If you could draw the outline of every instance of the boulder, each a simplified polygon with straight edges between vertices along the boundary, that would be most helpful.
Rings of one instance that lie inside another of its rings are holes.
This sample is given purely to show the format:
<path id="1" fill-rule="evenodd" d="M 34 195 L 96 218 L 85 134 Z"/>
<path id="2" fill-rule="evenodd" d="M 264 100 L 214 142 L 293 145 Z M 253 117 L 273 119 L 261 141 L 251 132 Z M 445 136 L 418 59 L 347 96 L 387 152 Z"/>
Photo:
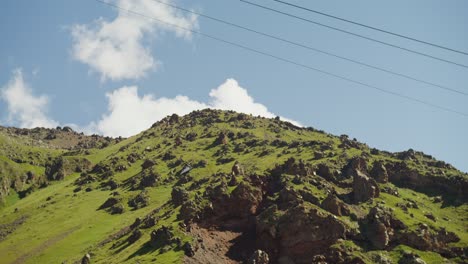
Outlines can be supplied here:
<path id="1" fill-rule="evenodd" d="M 232 170 L 232 174 L 235 176 L 243 175 L 244 173 L 244 171 L 241 165 L 236 161 L 233 166 L 231 172 Z"/>
<path id="2" fill-rule="evenodd" d="M 365 202 L 373 198 L 377 198 L 380 194 L 380 190 L 375 180 L 367 176 L 359 170 L 356 170 L 353 179 L 353 193 L 355 202 Z"/>
<path id="3" fill-rule="evenodd" d="M 356 157 L 352 159 L 348 162 L 348 163 L 342 170 L 342 176 L 345 178 L 349 178 L 353 177 L 357 174 L 357 170 L 365 174 L 367 174 L 367 163 L 365 159 L 361 157 Z"/>
<path id="4" fill-rule="evenodd" d="M 151 167 L 157 164 L 156 163 L 156 162 L 152 160 L 148 159 L 146 159 L 141 166 L 143 168 L 141 169 L 146 169 Z"/>
<path id="5" fill-rule="evenodd" d="M 81 264 L 90 264 L 91 262 L 91 258 L 90 254 L 85 254 L 82 259 L 81 262 Z"/>
<path id="6" fill-rule="evenodd" d="M 350 214 L 350 210 L 346 204 L 333 194 L 329 194 L 323 201 L 321 205 L 322 208 L 333 214 L 337 216 L 341 216 L 345 215 L 346 216 Z"/>
<path id="7" fill-rule="evenodd" d="M 158 248 L 171 244 L 176 241 L 173 233 L 168 227 L 164 226 L 163 226 L 157 230 L 153 230 L 150 235 L 150 243 L 153 247 Z"/>
<path id="8" fill-rule="evenodd" d="M 185 190 L 182 188 L 178 186 L 177 186 L 173 188 L 171 194 L 172 200 L 171 200 L 174 205 L 177 206 L 181 205 L 186 201 L 189 199 L 189 193 Z"/>
<path id="9" fill-rule="evenodd" d="M 247 264 L 269 264 L 269 257 L 267 253 L 261 250 L 256 250 L 252 255 L 247 262 Z"/>
<path id="10" fill-rule="evenodd" d="M 132 233 L 127 239 L 127 241 L 129 244 L 133 244 L 134 243 L 140 239 L 142 235 L 142 233 L 139 229 L 135 229 Z"/>
<path id="11" fill-rule="evenodd" d="M 373 167 L 370 173 L 370 176 L 380 183 L 387 183 L 388 181 L 388 175 L 386 167 L 384 166 L 382 162 L 378 161 L 375 161 L 373 165 Z"/>
<path id="12" fill-rule="evenodd" d="M 196 249 L 191 243 L 187 242 L 183 245 L 183 248 L 185 255 L 189 257 L 193 257 L 195 254 Z"/>
<path id="13" fill-rule="evenodd" d="M 269 256 L 275 259 L 285 258 L 297 263 L 311 263 L 314 256 L 323 252 L 336 242 L 339 238 L 345 238 L 346 228 L 344 224 L 333 215 L 314 205 L 305 206 L 301 205 L 291 208 L 283 214 L 279 212 L 277 206 L 273 205 L 257 216 L 256 221 L 257 244 L 261 248 L 265 249 Z"/>
<path id="14" fill-rule="evenodd" d="M 122 203 L 119 203 L 114 205 L 109 209 L 109 212 L 112 214 L 120 214 L 124 213 L 125 209 Z"/>
<path id="15" fill-rule="evenodd" d="M 360 224 L 364 234 L 375 248 L 380 249 L 385 249 L 394 238 L 397 230 L 402 230 L 407 228 L 400 220 L 396 219 L 391 210 L 388 208 L 377 206 L 372 208 L 369 213 L 366 217 Z"/>

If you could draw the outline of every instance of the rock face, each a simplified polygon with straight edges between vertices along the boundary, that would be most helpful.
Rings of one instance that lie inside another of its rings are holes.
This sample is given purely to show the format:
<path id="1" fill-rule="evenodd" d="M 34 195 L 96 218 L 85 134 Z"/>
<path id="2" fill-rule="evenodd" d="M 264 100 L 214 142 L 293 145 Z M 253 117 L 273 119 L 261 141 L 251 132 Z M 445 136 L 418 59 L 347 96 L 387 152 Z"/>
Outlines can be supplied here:
<path id="1" fill-rule="evenodd" d="M 341 216 L 345 215 L 346 216 L 350 214 L 350 211 L 347 205 L 337 197 L 333 194 L 329 194 L 326 199 L 324 199 L 321 205 L 323 209 L 324 209 L 333 214 L 337 216 Z"/>
<path id="2" fill-rule="evenodd" d="M 356 171 L 359 171 L 365 174 L 367 174 L 367 164 L 366 160 L 360 157 L 356 157 L 356 158 L 351 159 L 347 165 L 343 168 L 342 173 L 343 177 L 345 178 L 349 178 L 353 177 L 356 173 Z"/>
<path id="3" fill-rule="evenodd" d="M 404 161 L 399 163 L 387 164 L 385 166 L 387 170 L 389 178 L 389 181 L 400 187 L 412 188 L 417 191 L 431 194 L 432 195 L 436 194 L 443 195 L 455 196 L 463 202 L 468 201 L 468 192 L 464 191 L 468 189 L 468 178 L 461 175 L 457 176 L 448 177 L 434 173 L 430 173 L 422 174 L 415 169 L 411 168 Z"/>
<path id="4" fill-rule="evenodd" d="M 457 242 L 461 239 L 453 232 L 447 232 L 444 228 L 436 232 L 432 230 L 425 224 L 420 224 L 416 230 L 408 231 L 400 235 L 399 242 L 410 246 L 417 249 L 427 251 L 427 250 L 439 252 L 439 253 L 450 256 L 455 256 L 456 254 L 446 247 L 448 243 Z"/>
<path id="5" fill-rule="evenodd" d="M 69 158 L 59 157 L 48 163 L 45 168 L 45 174 L 48 180 L 63 180 L 67 176 L 74 172 L 81 172 L 89 170 L 92 168 L 92 163 L 85 158 Z"/>
<path id="6" fill-rule="evenodd" d="M 300 159 L 298 163 L 294 158 L 288 158 L 290 159 L 286 160 L 284 164 L 278 165 L 271 171 L 272 175 L 279 175 L 283 174 L 296 175 L 305 176 L 310 175 L 312 174 L 312 170 L 310 166 L 306 164 L 301 160 Z"/>
<path id="7" fill-rule="evenodd" d="M 382 207 L 377 206 L 372 208 L 366 218 L 361 223 L 361 228 L 364 234 L 375 248 L 380 249 L 385 249 L 394 238 L 396 235 L 396 231 L 406 229 L 406 227 L 400 220 L 396 219 L 390 209 Z"/>
<path id="8" fill-rule="evenodd" d="M 359 203 L 360 202 L 365 202 L 373 198 L 377 198 L 380 194 L 380 190 L 378 186 L 376 181 L 374 179 L 370 178 L 360 171 L 356 169 L 356 173 L 354 174 L 353 181 L 353 189 L 354 201 Z"/>
<path id="9" fill-rule="evenodd" d="M 306 207 L 301 205 L 290 209 L 281 216 L 276 206 L 270 207 L 257 217 L 257 242 L 260 248 L 264 248 L 273 259 L 289 259 L 295 263 L 311 263 L 314 256 L 321 253 L 326 250 L 340 238 L 345 238 L 345 233 L 346 229 L 343 223 L 334 216 L 313 205 Z"/>
<path id="10" fill-rule="evenodd" d="M 378 161 L 374 162 L 373 167 L 370 173 L 371 177 L 375 179 L 377 182 L 382 183 L 387 183 L 388 181 L 388 175 L 386 167 L 381 163 L 381 162 Z"/>
<path id="11" fill-rule="evenodd" d="M 252 255 L 248 261 L 247 264 L 269 264 L 269 257 L 267 253 L 261 250 L 256 250 Z"/>

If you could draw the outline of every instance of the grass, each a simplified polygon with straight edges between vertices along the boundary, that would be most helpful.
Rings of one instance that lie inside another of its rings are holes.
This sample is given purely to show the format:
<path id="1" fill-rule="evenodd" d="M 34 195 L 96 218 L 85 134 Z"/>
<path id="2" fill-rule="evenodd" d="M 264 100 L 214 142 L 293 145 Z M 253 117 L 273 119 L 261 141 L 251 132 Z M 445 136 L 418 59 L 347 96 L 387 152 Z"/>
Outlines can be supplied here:
<path id="1" fill-rule="evenodd" d="M 47 187 L 36 191 L 22 199 L 13 190 L 5 199 L 4 205 L 0 209 L 0 224 L 12 222 L 23 214 L 29 218 L 4 240 L 0 242 L 1 263 L 11 263 L 19 258 L 26 263 L 57 263 L 78 261 L 86 253 L 91 252 L 93 263 L 134 263 L 139 262 L 180 263 L 184 255 L 183 251 L 174 249 L 166 251 L 148 246 L 151 231 L 164 225 L 169 226 L 182 241 L 191 241 L 191 237 L 180 230 L 177 215 L 180 209 L 166 203 L 170 200 L 172 187 L 177 180 L 177 174 L 187 162 L 193 165 L 204 159 L 207 166 L 194 168 L 190 173 L 194 181 L 208 179 L 205 183 L 191 193 L 189 197 L 194 197 L 196 191 L 203 193 L 208 186 L 216 181 L 219 173 L 229 174 L 235 161 L 240 162 L 248 174 L 255 173 L 261 176 L 267 174 L 268 170 L 292 157 L 303 160 L 313 166 L 323 163 L 339 167 L 352 157 L 359 156 L 370 151 L 368 147 L 340 149 L 341 140 L 337 137 L 321 132 L 291 129 L 270 119 L 252 118 L 243 121 L 219 122 L 203 125 L 187 116 L 185 121 L 195 121 L 190 126 L 182 127 L 179 123 L 169 127 L 161 124 L 142 133 L 102 149 L 90 149 L 89 154 L 75 155 L 70 157 L 85 157 L 94 164 L 107 165 L 115 169 L 117 163 L 127 168 L 119 173 L 114 170 L 112 178 L 120 183 L 139 176 L 144 159 L 156 160 L 155 170 L 161 175 L 161 180 L 156 187 L 147 188 L 151 203 L 146 207 L 134 211 L 126 202 L 142 190 L 133 190 L 122 185 L 117 190 L 122 198 L 126 209 L 123 214 L 113 215 L 97 208 L 108 199 L 113 191 L 99 189 L 99 181 L 86 184 L 81 192 L 74 193 L 76 179 L 80 177 L 77 173 L 67 176 L 64 181 L 53 182 Z M 394 208 L 395 215 L 413 230 L 422 222 L 435 229 L 444 227 L 460 236 L 461 240 L 453 245 L 464 247 L 468 246 L 468 235 L 466 221 L 467 203 L 460 206 L 444 206 L 440 203 L 433 203 L 431 197 L 410 189 L 398 188 L 400 198 L 384 193 L 371 204 L 352 205 L 360 211 L 366 212 L 378 202 L 384 202 L 386 206 Z M 63 150 L 30 145 L 25 137 L 9 137 L 0 133 L 0 172 L 16 177 L 30 171 L 39 175 L 44 174 L 44 164 L 48 159 L 63 154 Z M 160 219 L 155 227 L 141 230 L 144 235 L 132 245 L 125 244 L 128 235 L 101 246 L 100 242 L 157 208 L 162 208 L 157 215 Z M 399 246 L 390 251 L 368 251 L 348 240 L 343 242 L 346 247 L 353 248 L 353 253 L 370 263 L 374 254 L 384 254 L 396 262 L 407 247 Z M 294 184 L 289 181 L 295 177 L 289 174 L 287 184 L 297 190 L 306 187 L 322 201 L 327 195 L 326 189 L 320 189 L 309 183 Z M 428 263 L 443 263 L 443 258 L 437 253 L 415 251 Z M 229 139 L 226 146 L 213 144 L 220 131 L 234 133 L 234 139 Z M 369 156 L 369 165 L 375 160 L 384 160 L 388 162 L 400 162 L 394 156 L 382 153 Z M 408 213 L 396 205 L 406 203 L 408 198 L 417 202 L 419 209 L 410 208 Z M 240 144 L 245 145 L 256 139 L 260 144 L 239 152 L 232 151 Z M 315 159 L 315 154 L 325 144 L 331 145 L 330 149 L 324 151 L 327 157 Z M 217 162 L 223 148 L 229 149 L 224 157 L 231 157 L 231 161 L 224 163 Z M 298 146 L 273 146 L 272 143 L 276 138 L 289 144 L 300 142 Z M 230 119 L 236 115 L 228 112 L 220 112 L 217 117 L 223 121 Z M 358 223 L 348 217 L 339 218 L 350 227 L 357 228 Z M 341 188 L 331 183 L 327 183 L 341 194 L 349 192 L 347 188 Z M 169 160 L 162 160 L 163 155 L 170 150 L 176 158 Z M 12 162 L 13 156 L 22 158 L 34 164 Z M 192 141 L 184 140 L 187 133 L 196 133 L 197 137 Z M 128 162 L 130 154 L 140 156 L 135 163 Z M 434 213 L 437 223 L 424 216 L 428 212 Z M 411 164 L 422 171 L 429 170 L 425 165 Z M 182 145 L 175 146 L 177 136 L 182 138 Z M 83 191 L 87 187 L 93 187 L 92 192 Z M 454 169 L 447 169 L 447 174 L 455 173 Z M 165 182 L 171 177 L 176 177 L 172 182 Z M 254 128 L 248 128 L 247 122 L 252 123 Z M 187 189 L 193 182 L 182 185 Z M 229 186 L 228 194 L 236 187 Z M 122 244 L 113 249 L 113 243 Z M 278 212 L 277 219 L 285 212 Z M 389 182 L 388 187 L 397 188 Z M 245 138 L 236 134 L 247 134 Z M 174 165 L 180 158 L 181 164 Z"/>

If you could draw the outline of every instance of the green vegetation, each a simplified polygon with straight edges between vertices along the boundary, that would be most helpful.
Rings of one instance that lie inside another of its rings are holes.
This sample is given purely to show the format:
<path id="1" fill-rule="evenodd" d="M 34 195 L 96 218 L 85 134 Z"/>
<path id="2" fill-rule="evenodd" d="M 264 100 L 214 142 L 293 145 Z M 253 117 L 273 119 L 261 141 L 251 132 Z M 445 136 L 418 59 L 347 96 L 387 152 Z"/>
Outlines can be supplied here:
<path id="1" fill-rule="evenodd" d="M 443 229 L 458 235 L 459 241 L 446 243 L 448 248 L 468 248 L 467 211 L 466 194 L 457 192 L 468 180 L 468 176 L 445 163 L 419 152 L 390 153 L 376 150 L 345 136 L 338 137 L 310 128 L 298 128 L 286 122 L 224 111 L 205 110 L 192 113 L 184 117 L 172 116 L 159 121 L 151 128 L 131 138 L 118 140 L 84 136 L 76 133 L 37 129 L 27 134 L 15 134 L 5 129 L 0 129 L 0 195 L 2 202 L 0 209 L 0 263 L 74 263 L 90 252 L 92 263 L 181 263 L 187 253 L 184 245 L 196 243 L 195 231 L 185 227 L 208 219 L 243 219 L 247 215 L 256 216 L 249 204 L 256 200 L 262 207 L 265 226 L 283 225 L 292 208 L 303 206 L 306 214 L 315 215 L 309 210 L 317 210 L 319 221 L 329 221 L 332 214 L 321 208 L 328 195 L 334 193 L 350 213 L 338 216 L 335 224 L 339 230 L 342 224 L 349 234 L 336 240 L 330 248 L 349 252 L 349 259 L 358 258 L 367 263 L 374 263 L 383 257 L 396 264 L 406 251 L 416 252 L 426 263 L 463 262 L 460 256 L 442 256 L 438 250 L 420 250 L 399 243 L 396 239 L 384 250 L 376 248 L 358 234 L 370 210 L 378 205 L 392 208 L 393 216 L 406 226 L 403 232 L 419 232 L 422 223 L 435 233 Z M 387 165 L 390 183 L 379 183 L 380 196 L 363 203 L 353 202 L 353 179 L 345 169 L 355 157 L 365 158 L 367 168 L 359 168 L 369 173 L 375 161 Z M 168 239 L 163 243 L 153 241 L 153 231 L 167 229 Z M 174 185 L 189 196 L 180 198 L 182 204 L 175 204 L 172 192 Z M 235 173 L 233 167 L 238 162 L 243 172 Z M 220 214 L 215 211 L 223 206 L 226 213 Z M 218 227 L 206 220 L 212 228 Z M 415 181 L 407 180 L 409 174 Z"/>

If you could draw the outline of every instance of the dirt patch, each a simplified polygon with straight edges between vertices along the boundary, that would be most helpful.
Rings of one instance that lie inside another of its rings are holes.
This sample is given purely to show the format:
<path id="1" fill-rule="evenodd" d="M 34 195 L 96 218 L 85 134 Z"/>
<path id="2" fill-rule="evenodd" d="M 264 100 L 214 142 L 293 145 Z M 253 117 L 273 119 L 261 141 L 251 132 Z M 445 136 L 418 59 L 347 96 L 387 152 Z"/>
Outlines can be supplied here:
<path id="1" fill-rule="evenodd" d="M 65 238 L 72 233 L 80 228 L 82 226 L 75 226 L 77 227 L 72 228 L 67 231 L 57 235 L 49 239 L 30 251 L 17 258 L 12 264 L 19 264 L 23 263 L 28 259 L 36 255 L 37 255 L 51 246 L 57 243 Z"/>
<path id="2" fill-rule="evenodd" d="M 184 263 L 191 264 L 213 263 L 222 264 L 231 264 L 242 263 L 252 254 L 254 246 L 254 240 L 252 236 L 249 236 L 250 232 L 242 232 L 227 230 L 222 230 L 211 228 L 204 228 L 197 225 L 191 225 L 190 232 L 194 238 L 198 248 L 193 257 L 184 257 Z"/>

